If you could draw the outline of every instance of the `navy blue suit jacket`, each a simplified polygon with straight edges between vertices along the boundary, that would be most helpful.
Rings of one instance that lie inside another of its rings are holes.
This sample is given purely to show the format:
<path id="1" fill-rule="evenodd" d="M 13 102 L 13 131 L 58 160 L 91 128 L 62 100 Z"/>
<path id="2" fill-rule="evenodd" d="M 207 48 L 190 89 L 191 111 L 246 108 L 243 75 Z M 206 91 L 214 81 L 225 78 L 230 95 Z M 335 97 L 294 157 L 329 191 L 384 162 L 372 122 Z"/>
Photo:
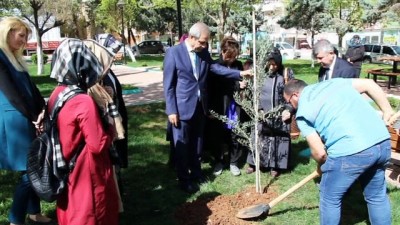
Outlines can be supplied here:
<path id="1" fill-rule="evenodd" d="M 346 78 L 355 78 L 357 77 L 357 73 L 352 64 L 341 58 L 337 57 L 336 56 L 336 60 L 332 73 L 332 77 L 330 78 L 339 78 L 337 77 Z M 323 81 L 324 76 L 327 69 L 322 67 L 320 67 L 319 74 L 318 76 L 319 82 Z"/>
<path id="2" fill-rule="evenodd" d="M 233 70 L 215 63 L 212 59 L 207 49 L 203 49 L 203 51 L 196 53 L 199 59 L 200 66 L 198 72 L 199 76 L 198 80 L 195 78 L 188 50 L 184 41 L 180 44 L 169 48 L 165 56 L 163 70 L 163 80 L 164 92 L 166 103 L 166 115 L 178 114 L 180 120 L 188 120 L 192 118 L 196 108 L 197 102 L 201 101 L 205 114 L 208 110 L 207 95 L 207 77 L 210 70 L 217 75 L 219 75 L 238 80 L 241 79 L 239 70 Z M 198 90 L 200 90 L 200 100 L 198 97 Z"/>

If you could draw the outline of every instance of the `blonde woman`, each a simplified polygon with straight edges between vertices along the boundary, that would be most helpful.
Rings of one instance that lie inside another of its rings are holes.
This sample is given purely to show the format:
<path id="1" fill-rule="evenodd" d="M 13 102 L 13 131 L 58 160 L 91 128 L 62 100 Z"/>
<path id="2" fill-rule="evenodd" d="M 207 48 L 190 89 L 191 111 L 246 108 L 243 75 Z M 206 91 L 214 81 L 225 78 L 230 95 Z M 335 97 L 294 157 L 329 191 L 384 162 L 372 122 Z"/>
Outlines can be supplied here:
<path id="1" fill-rule="evenodd" d="M 1 78 L 0 87 L 0 133 L 1 137 L 0 148 L 0 169 L 15 171 L 19 171 L 22 176 L 21 180 L 15 190 L 12 204 L 9 215 L 10 224 L 25 224 L 26 214 L 29 214 L 28 220 L 35 224 L 53 224 L 51 219 L 40 214 L 40 200 L 30 185 L 26 172 L 26 163 L 27 155 L 30 144 L 35 137 L 37 132 L 35 126 L 41 121 L 43 108 L 45 103 L 43 98 L 27 72 L 26 66 L 22 56 L 22 53 L 27 42 L 28 37 L 31 31 L 28 25 L 18 18 L 14 17 L 7 17 L 0 21 L 0 30 L 2 31 L 0 35 L 0 74 Z"/>

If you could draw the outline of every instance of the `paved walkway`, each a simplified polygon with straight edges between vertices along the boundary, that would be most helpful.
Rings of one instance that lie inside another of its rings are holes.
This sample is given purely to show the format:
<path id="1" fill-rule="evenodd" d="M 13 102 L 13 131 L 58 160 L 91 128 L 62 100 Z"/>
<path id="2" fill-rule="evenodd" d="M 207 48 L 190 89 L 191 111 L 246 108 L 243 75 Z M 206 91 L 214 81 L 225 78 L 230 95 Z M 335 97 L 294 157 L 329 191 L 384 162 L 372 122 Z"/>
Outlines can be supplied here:
<path id="1" fill-rule="evenodd" d="M 124 99 L 127 105 L 138 105 L 164 101 L 163 91 L 162 76 L 162 72 L 159 68 L 153 67 L 146 67 L 134 68 L 122 65 L 113 65 L 112 69 L 117 76 L 119 80 L 122 84 L 130 84 L 136 87 L 139 87 L 143 92 L 136 94 L 123 95 Z M 400 188 L 400 153 L 392 152 L 392 161 L 389 167 L 386 172 L 387 181 L 392 184 Z M 388 91 L 386 87 L 388 82 L 378 81 L 378 83 L 387 94 L 394 97 L 400 98 L 400 86 L 399 84 L 393 87 Z"/>
<path id="2" fill-rule="evenodd" d="M 141 89 L 142 91 L 141 93 L 125 95 L 123 96 L 125 101 L 127 105 L 136 105 L 145 104 L 164 101 L 162 79 L 162 72 L 159 68 L 153 67 L 144 67 L 134 68 L 122 65 L 113 65 L 111 69 L 112 69 L 118 78 L 121 84 L 130 84 Z"/>

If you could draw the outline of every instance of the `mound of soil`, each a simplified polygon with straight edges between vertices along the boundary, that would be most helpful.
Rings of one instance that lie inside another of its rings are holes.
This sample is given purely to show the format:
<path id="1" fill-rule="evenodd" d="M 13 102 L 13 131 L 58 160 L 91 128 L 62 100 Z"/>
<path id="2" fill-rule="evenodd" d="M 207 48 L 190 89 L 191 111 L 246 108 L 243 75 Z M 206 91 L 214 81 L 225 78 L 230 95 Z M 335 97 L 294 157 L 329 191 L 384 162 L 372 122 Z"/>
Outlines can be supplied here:
<path id="1" fill-rule="evenodd" d="M 240 219 L 235 216 L 240 209 L 253 205 L 263 203 L 267 203 L 274 199 L 277 195 L 273 190 L 269 189 L 261 194 L 256 192 L 254 187 L 249 187 L 243 191 L 233 195 L 201 196 L 196 200 L 192 202 L 186 203 L 181 206 L 176 210 L 175 215 L 178 224 L 183 225 L 247 225 L 254 224 L 254 221 L 248 221 Z"/>

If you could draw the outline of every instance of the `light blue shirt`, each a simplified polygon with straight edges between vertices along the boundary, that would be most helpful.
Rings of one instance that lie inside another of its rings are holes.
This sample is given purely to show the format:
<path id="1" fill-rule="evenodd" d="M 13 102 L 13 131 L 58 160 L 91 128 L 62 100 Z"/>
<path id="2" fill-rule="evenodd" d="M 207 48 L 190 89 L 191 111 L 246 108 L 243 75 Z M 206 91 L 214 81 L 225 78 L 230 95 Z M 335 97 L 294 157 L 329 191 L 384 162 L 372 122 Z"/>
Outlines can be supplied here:
<path id="1" fill-rule="evenodd" d="M 297 122 L 303 136 L 307 136 L 315 132 L 319 134 L 326 147 L 328 155 L 333 158 L 342 156 L 351 155 L 362 151 L 382 141 L 390 138 L 388 131 L 383 121 L 376 111 L 366 99 L 353 88 L 352 83 L 352 79 L 335 78 L 305 87 L 301 94 L 296 115 Z"/>
<path id="2" fill-rule="evenodd" d="M 198 60 L 198 56 L 197 56 L 195 51 L 190 46 L 187 41 L 185 41 L 186 47 L 187 47 L 191 62 L 193 71 L 193 73 L 196 79 L 198 80 L 199 77 L 197 69 Z"/>

